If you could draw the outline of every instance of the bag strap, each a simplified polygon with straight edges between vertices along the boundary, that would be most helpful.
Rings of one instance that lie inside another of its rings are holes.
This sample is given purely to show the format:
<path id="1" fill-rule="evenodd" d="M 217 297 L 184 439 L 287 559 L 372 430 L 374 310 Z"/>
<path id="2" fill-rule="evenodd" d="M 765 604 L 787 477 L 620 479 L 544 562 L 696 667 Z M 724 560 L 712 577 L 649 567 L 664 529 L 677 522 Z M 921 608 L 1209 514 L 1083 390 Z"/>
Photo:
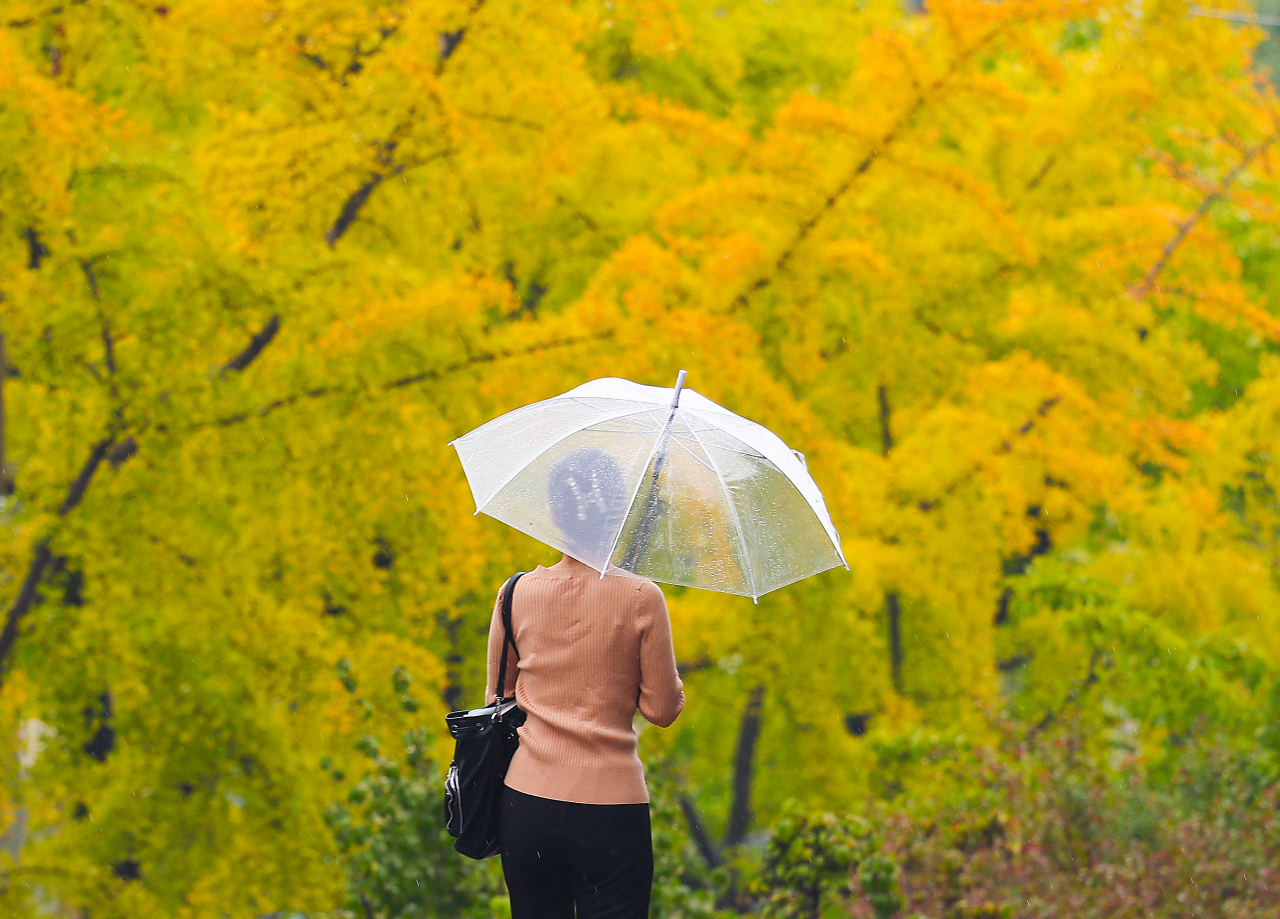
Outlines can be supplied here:
<path id="1" fill-rule="evenodd" d="M 502 617 L 504 629 L 504 642 L 501 650 L 498 680 L 495 689 L 496 704 L 500 707 L 504 699 L 503 693 L 506 683 L 507 659 L 507 644 L 516 652 L 517 661 L 519 657 L 519 652 L 513 637 L 512 614 L 512 608 L 514 589 L 517 582 L 526 573 L 521 571 L 514 574 L 505 585 L 502 603 Z"/>

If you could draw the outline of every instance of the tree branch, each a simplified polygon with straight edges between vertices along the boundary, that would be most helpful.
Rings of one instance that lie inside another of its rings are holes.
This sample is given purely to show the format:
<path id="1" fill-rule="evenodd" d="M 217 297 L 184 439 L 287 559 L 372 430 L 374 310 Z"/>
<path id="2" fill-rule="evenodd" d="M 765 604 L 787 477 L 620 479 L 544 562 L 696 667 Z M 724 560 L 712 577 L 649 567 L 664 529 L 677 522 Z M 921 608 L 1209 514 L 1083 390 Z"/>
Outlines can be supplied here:
<path id="1" fill-rule="evenodd" d="M 1097 666 L 1106 653 L 1101 649 L 1095 649 L 1092 653 L 1089 661 L 1087 674 L 1067 695 L 1057 710 L 1049 710 L 1036 725 L 1032 727 L 1025 737 L 1027 741 L 1034 739 L 1038 734 L 1053 723 L 1061 711 L 1071 705 L 1075 704 L 1086 690 L 1098 681 Z"/>
<path id="2" fill-rule="evenodd" d="M 69 487 L 67 495 L 57 512 L 59 517 L 64 517 L 72 511 L 82 500 L 94 474 L 111 447 L 115 442 L 115 434 L 109 434 L 91 448 L 90 455 L 77 477 Z"/>
<path id="3" fill-rule="evenodd" d="M 17 596 L 6 614 L 3 631 L 0 631 L 0 687 L 3 687 L 3 674 L 5 662 L 16 640 L 20 621 L 29 611 L 36 597 L 38 586 L 52 559 L 49 543 L 50 537 L 45 535 L 36 545 L 24 579 Z M 137 452 L 137 441 L 131 436 L 117 444 L 118 429 L 112 429 L 91 448 L 90 454 L 77 476 L 70 484 L 66 496 L 57 511 L 58 518 L 65 518 L 81 503 L 97 470 L 105 458 L 113 467 L 117 467 Z M 257 334 L 246 349 L 223 368 L 224 373 L 230 370 L 241 370 L 254 360 L 273 338 L 279 326 L 278 316 L 272 316 L 262 331 Z M 4 371 L 2 351 L 2 339 L 0 339 L 0 371 Z M 81 262 L 88 276 L 92 277 L 90 267 Z M 109 347 L 109 335 L 104 325 L 104 333 Z M 113 364 L 108 350 L 109 363 Z"/>
<path id="4" fill-rule="evenodd" d="M 518 356 L 525 356 L 548 350 L 594 341 L 605 340 L 614 336 L 612 329 L 602 333 L 574 338 L 554 340 L 536 345 L 517 351 L 500 351 L 475 355 L 463 361 L 435 370 L 427 371 L 394 380 L 383 385 L 383 390 L 390 390 L 438 378 L 443 375 L 475 365 Z"/>
<path id="5" fill-rule="evenodd" d="M 101 298 L 99 289 L 91 260 L 81 258 L 79 263 L 86 278 L 92 297 L 95 302 L 100 302 Z"/>
<path id="6" fill-rule="evenodd" d="M 1245 153 L 1239 163 L 1229 171 L 1220 184 L 1205 197 L 1197 208 L 1177 229 L 1174 235 L 1163 247 L 1160 256 L 1148 271 L 1142 281 L 1129 291 L 1134 300 L 1141 300 L 1152 291 L 1160 275 L 1191 231 L 1230 188 L 1245 169 L 1280 136 L 1279 132 L 1271 135 Z"/>
<path id="7" fill-rule="evenodd" d="M 28 269 L 33 270 L 38 270 L 43 259 L 49 256 L 49 251 L 43 244 L 36 229 L 30 226 L 23 232 L 28 244 Z"/>
<path id="8" fill-rule="evenodd" d="M 324 237 L 330 248 L 334 248 L 337 242 L 345 233 L 375 190 L 386 178 L 398 176 L 408 167 L 403 163 L 394 167 L 389 173 L 375 172 L 349 196 L 337 218 Z M 455 52 L 466 36 L 468 26 L 464 25 L 455 31 L 438 33 L 438 58 L 436 66 L 436 77 L 441 75 L 448 60 Z M 397 141 L 397 136 L 413 122 L 413 113 L 411 109 L 408 119 L 396 128 L 381 149 L 377 158 L 389 166 Z M 469 11 L 471 17 L 483 6 L 483 0 L 476 0 Z"/>
<path id="9" fill-rule="evenodd" d="M 114 376 L 116 372 L 116 365 L 114 355 L 114 348 L 110 325 L 109 321 L 103 316 L 101 316 L 101 331 L 104 347 L 104 360 L 109 376 Z"/>
<path id="10" fill-rule="evenodd" d="M 600 333 L 574 338 L 554 340 L 519 350 L 508 350 L 482 353 L 440 368 L 424 371 L 381 384 L 377 389 L 386 392 L 415 384 L 439 379 L 444 376 L 470 367 L 509 358 L 526 356 L 548 350 L 612 338 L 614 334 L 613 329 Z M 191 430 L 212 426 L 229 426 L 254 418 L 263 417 L 280 408 L 287 407 L 305 399 L 315 398 L 343 391 L 340 387 L 320 387 L 278 399 L 253 412 L 243 413 L 192 425 Z"/>
<path id="11" fill-rule="evenodd" d="M 751 795 L 754 767 L 754 756 L 761 728 L 762 718 L 762 706 L 765 690 L 764 685 L 757 685 L 751 690 L 743 713 L 735 756 L 733 780 L 733 795 L 723 847 L 728 848 L 739 845 L 745 840 L 752 819 Z"/>
<path id="12" fill-rule="evenodd" d="M 999 672 L 1004 673 L 1012 672 L 1030 663 L 1034 658 L 1034 652 L 1023 652 L 1006 659 L 996 661 L 996 668 Z"/>
<path id="13" fill-rule="evenodd" d="M 451 32 L 442 32 L 437 34 L 437 42 L 438 58 L 435 70 L 437 78 L 442 74 L 447 61 L 454 54 L 466 35 L 468 27 L 465 25 Z M 468 12 L 468 18 L 473 17 L 484 4 L 484 0 L 474 0 Z"/>
<path id="14" fill-rule="evenodd" d="M 437 75 L 441 72 L 445 63 L 461 43 L 466 33 L 466 26 L 451 32 L 442 32 L 437 35 L 438 52 Z"/>
<path id="15" fill-rule="evenodd" d="M 714 662 L 707 656 L 703 656 L 693 661 L 683 661 L 677 662 L 677 672 L 682 677 L 692 673 L 710 669 L 714 666 Z"/>
<path id="16" fill-rule="evenodd" d="M 12 494 L 14 489 L 13 476 L 6 463 L 5 450 L 5 413 L 4 388 L 8 375 L 8 367 L 6 358 L 4 334 L 0 332 L 0 497 L 6 497 Z"/>
<path id="17" fill-rule="evenodd" d="M 52 557 L 47 538 L 37 543 L 25 577 L 14 603 L 7 612 L 4 628 L 0 633 L 0 687 L 2 687 L 4 674 L 3 665 L 17 637 L 19 621 L 29 610 L 35 597 L 37 587 Z"/>
<path id="18" fill-rule="evenodd" d="M 379 173 L 373 173 L 370 179 L 357 188 L 348 198 L 334 223 L 326 233 L 324 239 L 331 248 L 335 247 L 337 242 L 355 220 L 359 212 L 375 189 L 382 183 L 384 176 Z M 399 167 L 394 174 L 398 174 L 404 167 Z"/>
<path id="19" fill-rule="evenodd" d="M 984 467 L 983 462 L 978 462 L 948 485 L 937 498 L 917 502 L 917 508 L 926 512 L 936 509 L 944 498 L 948 497 L 963 485 L 974 478 Z M 1044 418 L 1061 400 L 1061 396 L 1053 396 L 1041 402 L 1037 408 L 1035 415 L 1020 426 L 1014 436 L 1025 436 L 1034 428 L 1037 418 Z M 1011 453 L 1013 446 L 1011 439 L 1004 439 L 994 452 L 997 455 Z"/>
<path id="20" fill-rule="evenodd" d="M 114 356 L 113 342 L 109 323 L 101 309 L 101 295 L 92 260 L 82 258 L 78 260 L 86 279 L 92 298 L 98 306 L 98 311 L 104 348 L 104 360 L 109 376 L 114 376 L 116 372 L 116 366 Z"/>
<path id="21" fill-rule="evenodd" d="M 119 468 L 122 464 L 137 453 L 138 446 L 136 440 L 133 436 L 129 436 L 123 441 L 115 445 L 107 455 L 106 459 L 113 469 Z"/>
<path id="22" fill-rule="evenodd" d="M 515 117 L 462 109 L 455 109 L 459 114 L 465 117 L 477 120 L 487 121 L 519 127 L 534 131 L 541 132 L 546 130 L 546 125 L 541 123 Z M 557 195 L 557 200 L 564 204 L 565 199 Z M 594 225 L 591 229 L 597 229 Z"/>
<path id="23" fill-rule="evenodd" d="M 455 151 L 451 148 L 447 148 L 431 155 L 408 163 L 397 164 L 387 173 L 376 172 L 348 198 L 334 223 L 326 233 L 324 238 L 330 248 L 334 248 L 339 240 L 355 220 L 373 192 L 386 179 L 398 176 L 406 171 L 452 155 Z M 378 158 L 384 165 L 390 165 L 398 139 L 410 126 L 413 112 L 409 115 L 410 121 L 403 123 L 394 130 L 390 139 L 381 146 Z"/>
<path id="24" fill-rule="evenodd" d="M 6 615 L 4 627 L 0 634 L 0 687 L 2 687 L 4 664 L 16 640 L 20 621 L 29 611 L 35 599 L 40 580 L 52 559 L 48 535 L 37 543 L 18 594 Z M 114 442 L 114 434 L 110 434 L 95 444 L 77 477 L 69 486 L 67 495 L 56 513 L 60 517 L 65 517 L 81 502 L 94 474 Z"/>
<path id="25" fill-rule="evenodd" d="M 280 323 L 278 314 L 273 314 L 259 332 L 255 334 L 246 348 L 221 368 L 218 375 L 223 376 L 232 371 L 241 371 L 254 361 L 274 338 L 279 329 Z"/>
<path id="26" fill-rule="evenodd" d="M 8 20 L 5 24 L 10 28 L 23 28 L 35 24 L 39 21 L 39 17 L 51 17 L 62 13 L 64 8 L 63 4 L 57 4 L 40 12 L 22 19 L 14 19 Z"/>
<path id="27" fill-rule="evenodd" d="M 985 35 L 970 48 L 959 54 L 945 73 L 926 88 L 919 88 L 914 100 L 886 132 L 880 137 L 839 186 L 830 193 L 814 213 L 800 225 L 790 241 L 784 248 L 768 272 L 760 276 L 735 298 L 730 308 L 731 313 L 746 307 L 752 294 L 767 287 L 786 269 L 800 247 L 845 197 L 860 177 L 866 173 L 888 148 L 901 138 L 930 98 L 958 74 L 962 66 L 997 36 L 1005 28 L 1002 23 Z"/>
<path id="28" fill-rule="evenodd" d="M 1025 191 L 1029 192 L 1035 189 L 1043 180 L 1056 161 L 1056 153 L 1049 155 L 1042 164 L 1039 170 L 1025 186 Z"/>
<path id="29" fill-rule="evenodd" d="M 704 827 L 695 805 L 686 795 L 681 794 L 678 799 L 679 806 L 685 818 L 696 846 L 708 868 L 714 869 L 722 864 L 722 860 L 718 851 L 708 835 Z"/>

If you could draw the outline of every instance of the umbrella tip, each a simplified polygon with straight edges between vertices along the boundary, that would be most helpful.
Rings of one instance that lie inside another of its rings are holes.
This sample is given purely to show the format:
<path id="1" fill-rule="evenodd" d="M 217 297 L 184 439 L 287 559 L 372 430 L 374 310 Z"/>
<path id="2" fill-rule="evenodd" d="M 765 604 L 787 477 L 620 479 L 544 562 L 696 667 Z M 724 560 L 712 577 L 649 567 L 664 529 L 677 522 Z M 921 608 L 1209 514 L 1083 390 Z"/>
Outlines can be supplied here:
<path id="1" fill-rule="evenodd" d="M 683 369 L 679 371 L 674 391 L 672 406 L 672 410 L 678 406 L 681 394 L 684 387 L 687 374 L 687 370 Z"/>

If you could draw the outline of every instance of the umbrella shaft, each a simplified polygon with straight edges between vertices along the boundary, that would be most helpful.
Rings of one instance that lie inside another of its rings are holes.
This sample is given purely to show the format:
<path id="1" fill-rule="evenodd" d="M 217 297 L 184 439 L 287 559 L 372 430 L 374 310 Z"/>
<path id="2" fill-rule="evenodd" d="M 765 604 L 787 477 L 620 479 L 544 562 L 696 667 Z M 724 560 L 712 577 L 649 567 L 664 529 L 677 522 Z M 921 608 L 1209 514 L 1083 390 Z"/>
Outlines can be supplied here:
<path id="1" fill-rule="evenodd" d="M 633 571 L 648 544 L 652 529 L 657 517 L 658 503 L 657 497 L 658 481 L 665 456 L 664 454 L 656 461 L 645 503 L 645 508 L 641 519 L 631 540 L 621 567 Z"/>
<path id="2" fill-rule="evenodd" d="M 659 478 L 665 462 L 671 429 L 678 404 L 679 387 L 667 421 L 664 427 L 656 454 L 643 514 L 630 542 L 620 567 L 636 573 L 635 569 L 647 546 L 658 514 L 658 492 Z M 681 384 L 685 371 L 681 371 Z"/>

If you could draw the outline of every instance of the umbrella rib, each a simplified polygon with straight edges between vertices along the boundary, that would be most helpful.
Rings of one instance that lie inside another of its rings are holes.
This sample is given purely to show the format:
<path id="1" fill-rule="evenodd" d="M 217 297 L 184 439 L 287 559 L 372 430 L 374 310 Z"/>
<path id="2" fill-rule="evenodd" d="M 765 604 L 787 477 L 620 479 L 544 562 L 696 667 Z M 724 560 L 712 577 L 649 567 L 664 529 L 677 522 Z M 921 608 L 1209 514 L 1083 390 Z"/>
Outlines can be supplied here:
<path id="1" fill-rule="evenodd" d="M 829 526 L 816 511 L 813 507 L 812 503 L 799 488 L 789 475 L 780 468 L 773 462 L 774 467 L 796 490 L 809 508 L 822 527 L 824 532 L 827 536 L 841 563 L 848 569 L 848 563 L 844 556 L 843 551 L 839 543 L 838 536 L 834 535 L 834 523 Z M 736 440 L 752 451 L 752 455 L 758 455 L 767 460 L 769 458 L 764 456 L 758 449 L 751 447 L 751 445 L 727 428 L 715 428 L 716 432 Z M 773 434 L 768 429 L 747 419 L 748 423 L 763 428 L 767 433 Z M 830 511 L 825 508 L 825 499 L 823 499 L 823 506 L 827 513 L 828 519 L 830 516 Z M 805 474 L 809 474 L 806 467 Z M 818 492 L 821 497 L 820 488 Z"/>
<path id="2" fill-rule="evenodd" d="M 705 461 L 690 449 L 688 445 L 678 438 L 673 438 L 673 440 L 688 456 L 708 470 L 718 475 L 718 470 L 712 465 Z M 700 444 L 703 448 L 705 453 L 705 445 Z"/>
<path id="3" fill-rule="evenodd" d="M 575 427 L 563 436 L 552 442 L 515 469 L 502 484 L 495 489 L 482 505 L 478 505 L 475 513 L 479 514 L 533 462 L 559 444 L 587 429 L 588 425 Z M 616 414 L 606 416 L 592 421 L 592 425 L 608 421 L 613 421 L 630 414 L 643 414 L 652 410 L 646 409 L 635 411 L 633 406 L 624 411 L 620 411 Z"/>
<path id="4" fill-rule="evenodd" d="M 638 406 L 640 411 L 647 411 L 654 408 L 660 408 L 665 406 L 657 402 L 649 403 L 636 399 L 629 399 L 613 396 L 592 396 L 586 397 L 574 396 L 572 397 L 556 397 L 547 401 L 570 402 L 589 407 L 598 402 L 629 402 L 634 406 Z"/>
<path id="5" fill-rule="evenodd" d="M 712 453 L 707 447 L 693 427 L 689 425 L 689 429 L 706 455 L 717 478 L 720 483 L 732 516 L 739 540 L 741 555 L 747 569 L 747 574 L 752 593 L 753 603 L 759 603 L 754 582 L 754 572 L 737 509 L 729 490 L 725 479 Z"/>

